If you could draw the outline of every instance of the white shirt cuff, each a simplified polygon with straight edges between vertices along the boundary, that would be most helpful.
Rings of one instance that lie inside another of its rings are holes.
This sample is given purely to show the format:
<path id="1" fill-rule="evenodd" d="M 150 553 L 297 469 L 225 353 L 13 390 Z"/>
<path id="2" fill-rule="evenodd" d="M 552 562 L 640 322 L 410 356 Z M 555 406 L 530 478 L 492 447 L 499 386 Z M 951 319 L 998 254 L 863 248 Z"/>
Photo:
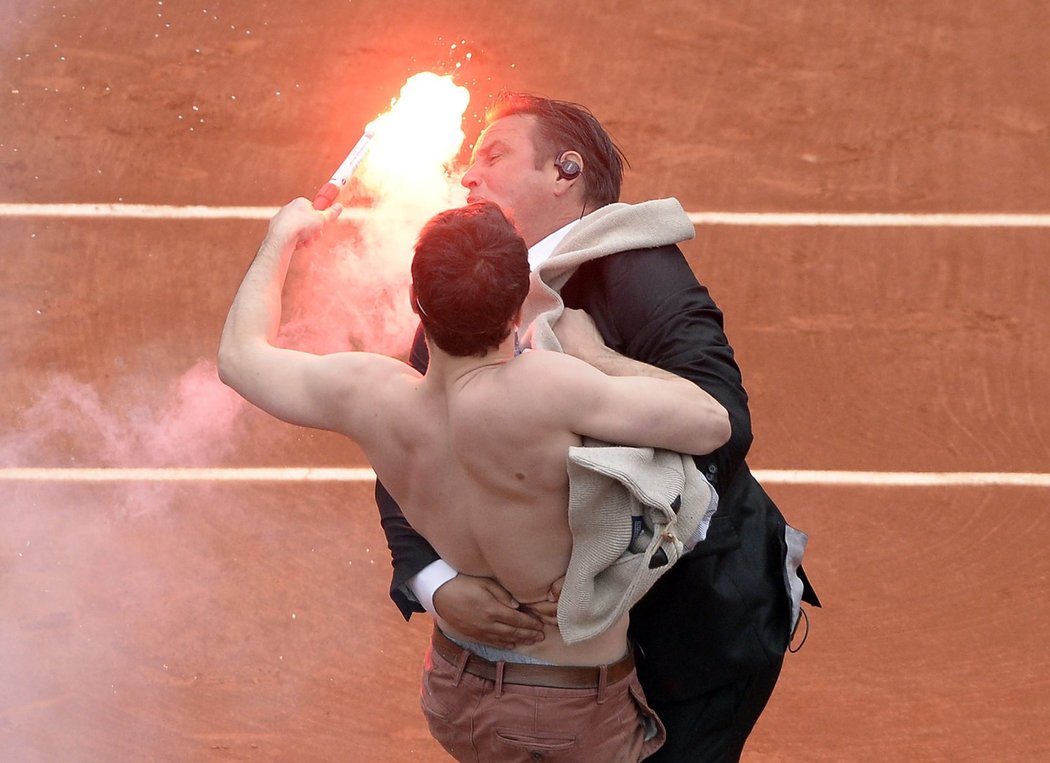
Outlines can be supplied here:
<path id="1" fill-rule="evenodd" d="M 433 603 L 433 597 L 440 586 L 457 576 L 458 572 L 441 558 L 433 562 L 407 581 L 405 585 L 424 609 L 432 615 L 437 616 Z"/>

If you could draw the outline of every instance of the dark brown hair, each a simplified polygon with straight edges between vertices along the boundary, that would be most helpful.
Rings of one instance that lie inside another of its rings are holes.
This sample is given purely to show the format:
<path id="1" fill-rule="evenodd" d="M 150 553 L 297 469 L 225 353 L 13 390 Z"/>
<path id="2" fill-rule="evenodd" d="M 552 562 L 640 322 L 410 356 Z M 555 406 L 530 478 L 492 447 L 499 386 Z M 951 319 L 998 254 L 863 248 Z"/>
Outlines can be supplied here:
<path id="1" fill-rule="evenodd" d="M 418 239 L 411 268 L 416 309 L 427 334 L 439 348 L 454 356 L 482 356 L 499 345 L 509 335 L 510 323 L 528 293 L 530 273 L 527 248 L 520 234 L 494 202 L 482 201 L 439 213 L 425 225 Z"/>

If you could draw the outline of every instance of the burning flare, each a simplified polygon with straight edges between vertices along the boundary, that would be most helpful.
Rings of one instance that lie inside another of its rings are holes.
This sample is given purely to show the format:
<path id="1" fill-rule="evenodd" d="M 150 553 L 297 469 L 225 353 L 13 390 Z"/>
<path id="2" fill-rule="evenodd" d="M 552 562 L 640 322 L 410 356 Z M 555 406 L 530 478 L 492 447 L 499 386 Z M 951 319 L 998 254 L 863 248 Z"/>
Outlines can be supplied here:
<path id="1" fill-rule="evenodd" d="M 330 205 L 353 174 L 372 203 L 368 213 L 356 219 L 350 237 L 327 248 L 317 247 L 309 257 L 293 261 L 282 339 L 289 346 L 320 353 L 347 349 L 366 350 L 400 356 L 406 353 L 417 323 L 407 297 L 413 246 L 424 223 L 437 212 L 466 203 L 466 191 L 448 171 L 463 142 L 462 118 L 471 97 L 467 89 L 454 83 L 452 77 L 426 72 L 409 77 L 389 110 L 372 121 L 333 179 L 322 190 L 313 204 L 320 210 Z"/>

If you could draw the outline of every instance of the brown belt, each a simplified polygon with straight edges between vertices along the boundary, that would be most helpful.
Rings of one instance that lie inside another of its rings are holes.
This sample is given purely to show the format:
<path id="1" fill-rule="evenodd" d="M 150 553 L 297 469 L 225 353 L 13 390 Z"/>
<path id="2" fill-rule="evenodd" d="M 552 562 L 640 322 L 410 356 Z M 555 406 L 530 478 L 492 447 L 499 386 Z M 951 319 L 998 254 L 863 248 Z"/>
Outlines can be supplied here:
<path id="1" fill-rule="evenodd" d="M 435 627 L 432 639 L 433 650 L 457 667 L 463 659 L 463 654 L 467 655 L 464 672 L 488 680 L 497 681 L 499 668 L 502 664 L 502 683 L 553 688 L 599 688 L 602 668 L 606 670 L 605 684 L 612 684 L 626 678 L 635 668 L 633 652 L 629 649 L 627 654 L 617 662 L 604 666 L 574 666 L 531 664 L 507 662 L 498 663 L 484 659 L 465 649 L 449 639 L 439 628 Z"/>

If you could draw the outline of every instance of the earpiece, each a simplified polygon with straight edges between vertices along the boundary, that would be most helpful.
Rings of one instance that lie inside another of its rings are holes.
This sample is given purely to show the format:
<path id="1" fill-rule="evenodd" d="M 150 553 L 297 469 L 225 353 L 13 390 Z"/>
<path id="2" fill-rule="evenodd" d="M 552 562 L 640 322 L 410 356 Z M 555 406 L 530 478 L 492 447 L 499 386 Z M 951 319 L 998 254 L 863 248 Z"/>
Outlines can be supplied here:
<path id="1" fill-rule="evenodd" d="M 582 169 L 578 163 L 572 159 L 563 158 L 565 151 L 554 164 L 558 170 L 559 179 L 572 180 L 578 177 L 581 173 Z"/>

